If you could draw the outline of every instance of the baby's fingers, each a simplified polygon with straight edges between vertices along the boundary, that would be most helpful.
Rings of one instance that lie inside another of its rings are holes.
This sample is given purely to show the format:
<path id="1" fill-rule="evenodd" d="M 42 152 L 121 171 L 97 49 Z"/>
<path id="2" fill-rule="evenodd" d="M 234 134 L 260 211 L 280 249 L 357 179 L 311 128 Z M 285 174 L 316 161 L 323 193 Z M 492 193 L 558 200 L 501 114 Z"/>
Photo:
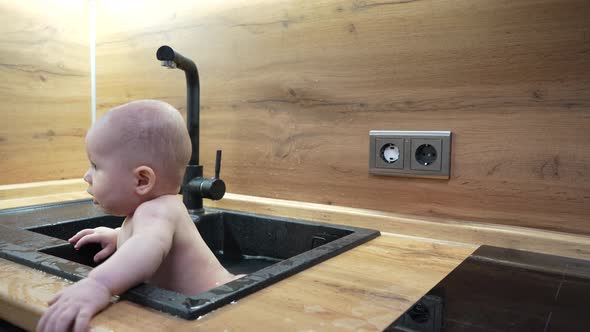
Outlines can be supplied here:
<path id="1" fill-rule="evenodd" d="M 52 305 L 59 300 L 59 299 L 62 295 L 62 291 L 60 291 L 60 292 L 56 294 L 48 301 L 48 305 Z"/>
<path id="2" fill-rule="evenodd" d="M 41 332 L 47 331 L 50 322 L 52 317 L 57 309 L 58 309 L 57 306 L 50 306 L 44 313 L 40 320 L 39 321 L 36 328 L 36 331 Z"/>
<path id="3" fill-rule="evenodd" d="M 52 331 L 69 331 L 70 326 L 71 327 L 78 312 L 78 308 L 74 307 L 64 308 L 61 312 L 55 314 L 55 318 L 53 327 Z"/>
<path id="4" fill-rule="evenodd" d="M 73 248 L 78 249 L 86 244 L 91 243 L 100 243 L 101 237 L 99 234 L 94 233 L 94 234 L 87 235 L 78 240 Z"/>
<path id="5" fill-rule="evenodd" d="M 76 318 L 73 330 L 73 332 L 85 332 L 87 329 L 90 320 L 93 314 L 87 310 L 81 309 Z"/>
<path id="6" fill-rule="evenodd" d="M 92 229 L 85 229 L 81 231 L 80 231 L 69 239 L 68 241 L 71 243 L 74 243 L 78 241 L 78 240 L 86 235 L 94 233 L 94 230 Z"/>
<path id="7" fill-rule="evenodd" d="M 115 250 L 114 246 L 110 244 L 109 244 L 94 256 L 94 261 L 97 263 L 103 260 L 112 254 Z"/>

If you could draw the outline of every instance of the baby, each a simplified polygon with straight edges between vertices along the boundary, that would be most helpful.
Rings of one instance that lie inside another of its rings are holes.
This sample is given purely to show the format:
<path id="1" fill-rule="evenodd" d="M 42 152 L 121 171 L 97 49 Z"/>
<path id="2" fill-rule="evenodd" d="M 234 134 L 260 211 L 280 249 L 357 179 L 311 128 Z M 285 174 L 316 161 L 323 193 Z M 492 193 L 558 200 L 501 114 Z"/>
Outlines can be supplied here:
<path id="1" fill-rule="evenodd" d="M 201 237 L 181 200 L 177 195 L 191 152 L 191 142 L 182 117 L 176 109 L 164 102 L 152 100 L 144 100 L 128 103 L 110 110 L 92 126 L 86 137 L 86 149 L 91 166 L 83 177 L 89 185 L 88 193 L 94 197 L 93 202 L 110 215 L 127 216 L 121 227 L 116 229 L 102 227 L 82 230 L 69 240 L 78 249 L 87 243 L 100 243 L 103 249 L 93 258 L 98 263 L 113 254 L 109 259 L 91 271 L 87 278 L 81 280 L 55 295 L 49 302 L 50 306 L 40 320 L 37 327 L 38 331 L 85 331 L 91 318 L 109 304 L 112 296 L 119 294 L 143 282 L 188 295 L 197 294 L 240 277 L 229 273 L 219 262 Z"/>

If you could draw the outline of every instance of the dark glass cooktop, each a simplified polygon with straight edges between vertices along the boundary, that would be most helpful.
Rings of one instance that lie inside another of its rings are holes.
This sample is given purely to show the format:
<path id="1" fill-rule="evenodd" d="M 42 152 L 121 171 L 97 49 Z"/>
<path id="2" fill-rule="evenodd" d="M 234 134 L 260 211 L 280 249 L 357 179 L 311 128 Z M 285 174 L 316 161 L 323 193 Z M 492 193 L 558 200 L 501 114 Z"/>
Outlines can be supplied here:
<path id="1" fill-rule="evenodd" d="M 590 331 L 590 261 L 489 246 L 482 246 L 462 263 L 384 331 L 403 331 L 407 332 L 440 331 L 450 332 L 463 331 L 483 332 L 514 331 Z"/>

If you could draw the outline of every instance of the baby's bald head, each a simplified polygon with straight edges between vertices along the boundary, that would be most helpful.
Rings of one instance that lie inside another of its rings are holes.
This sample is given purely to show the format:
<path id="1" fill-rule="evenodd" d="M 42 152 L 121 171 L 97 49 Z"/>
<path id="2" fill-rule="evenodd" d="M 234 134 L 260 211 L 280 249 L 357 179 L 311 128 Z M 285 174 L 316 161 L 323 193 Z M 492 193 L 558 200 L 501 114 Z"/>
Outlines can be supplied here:
<path id="1" fill-rule="evenodd" d="M 185 168 L 191 156 L 191 142 L 183 119 L 179 111 L 169 104 L 155 100 L 139 100 L 116 107 L 110 110 L 93 125 L 87 136 L 87 144 L 92 143 L 100 151 L 111 154 L 120 160 L 122 167 L 134 168 L 143 165 L 151 167 L 157 175 L 163 188 L 177 188 L 181 183 Z"/>

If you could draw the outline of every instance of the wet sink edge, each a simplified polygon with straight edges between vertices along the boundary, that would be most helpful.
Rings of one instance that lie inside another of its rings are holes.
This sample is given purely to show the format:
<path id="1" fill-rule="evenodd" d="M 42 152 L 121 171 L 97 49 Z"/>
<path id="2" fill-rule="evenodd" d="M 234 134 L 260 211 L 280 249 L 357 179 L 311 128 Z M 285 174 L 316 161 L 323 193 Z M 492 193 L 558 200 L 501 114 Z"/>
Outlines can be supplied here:
<path id="1" fill-rule="evenodd" d="M 206 212 L 215 213 L 223 212 L 268 218 L 274 220 L 325 226 L 350 231 L 352 233 L 272 265 L 226 284 L 194 296 L 190 296 L 144 284 L 131 289 L 120 296 L 121 298 L 187 319 L 195 319 L 211 311 L 237 300 L 331 258 L 380 236 L 380 232 L 375 230 L 292 218 L 287 218 L 219 208 L 206 208 Z M 38 205 L 0 210 L 0 228 L 17 228 L 23 232 L 29 232 L 24 229 L 49 224 L 105 216 L 92 207 L 90 199 L 76 201 Z M 40 252 L 38 248 L 30 248 L 9 242 L 4 238 L 0 238 L 0 257 L 74 281 L 86 277 L 92 268 Z M 30 264 L 30 260 L 43 260 L 41 265 Z"/>

